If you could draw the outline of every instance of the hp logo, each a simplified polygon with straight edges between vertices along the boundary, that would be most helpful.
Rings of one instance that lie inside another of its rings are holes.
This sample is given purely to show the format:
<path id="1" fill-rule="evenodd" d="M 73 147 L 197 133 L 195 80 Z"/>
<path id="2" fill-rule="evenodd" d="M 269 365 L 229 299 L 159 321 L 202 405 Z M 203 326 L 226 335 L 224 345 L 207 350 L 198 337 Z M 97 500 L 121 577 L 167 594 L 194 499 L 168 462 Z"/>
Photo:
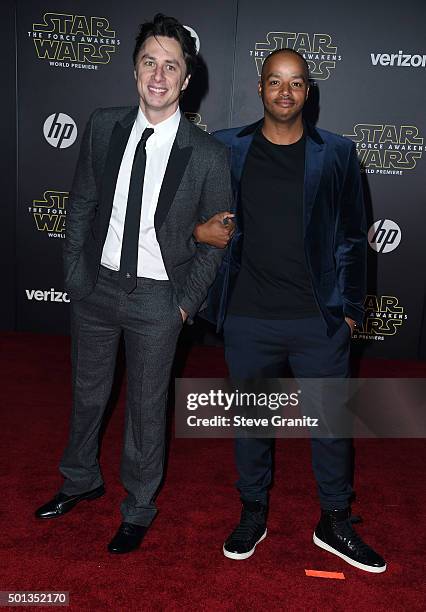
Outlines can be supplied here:
<path id="1" fill-rule="evenodd" d="M 380 253 L 387 253 L 396 249 L 401 241 L 401 229 L 395 222 L 389 219 L 377 220 L 370 228 L 368 232 L 368 242 L 373 250 Z"/>
<path id="2" fill-rule="evenodd" d="M 73 119 L 69 116 L 63 113 L 56 113 L 49 116 L 44 122 L 43 131 L 46 141 L 52 146 L 56 148 L 66 148 L 71 146 L 75 141 L 77 137 L 77 126 Z"/>

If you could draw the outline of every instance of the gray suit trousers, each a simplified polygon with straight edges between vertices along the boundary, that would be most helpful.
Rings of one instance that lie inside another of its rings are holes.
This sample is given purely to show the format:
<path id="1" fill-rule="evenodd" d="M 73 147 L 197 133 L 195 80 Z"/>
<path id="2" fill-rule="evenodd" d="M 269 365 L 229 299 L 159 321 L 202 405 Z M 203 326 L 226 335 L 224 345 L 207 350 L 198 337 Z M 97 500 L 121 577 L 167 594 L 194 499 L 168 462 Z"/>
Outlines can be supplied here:
<path id="1" fill-rule="evenodd" d="M 119 341 L 123 333 L 126 353 L 127 391 L 125 436 L 121 467 L 121 480 L 128 494 L 121 506 L 123 521 L 148 526 L 156 514 L 154 498 L 162 478 L 164 458 L 166 403 L 168 386 L 177 340 L 182 327 L 182 317 L 170 282 L 139 278 L 136 289 L 127 295 L 118 284 L 118 273 L 101 267 L 98 281 L 92 293 L 84 299 L 72 303 L 72 376 L 73 398 L 70 439 L 60 464 L 60 469 L 65 479 L 62 492 L 68 495 L 78 494 L 99 487 L 103 482 L 98 460 L 99 432 L 106 405 L 110 396 Z"/>

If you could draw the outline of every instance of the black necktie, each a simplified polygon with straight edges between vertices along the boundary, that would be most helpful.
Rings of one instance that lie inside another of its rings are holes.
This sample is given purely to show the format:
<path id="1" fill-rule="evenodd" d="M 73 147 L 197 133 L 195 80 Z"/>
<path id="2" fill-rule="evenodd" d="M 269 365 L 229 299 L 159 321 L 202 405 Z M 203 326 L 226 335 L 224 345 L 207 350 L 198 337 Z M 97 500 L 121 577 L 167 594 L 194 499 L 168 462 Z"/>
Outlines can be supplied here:
<path id="1" fill-rule="evenodd" d="M 129 187 L 121 253 L 119 278 L 120 286 L 128 293 L 132 292 L 136 286 L 139 234 L 141 211 L 144 177 L 146 161 L 146 153 L 145 149 L 147 140 L 155 131 L 151 128 L 146 128 L 136 148 L 133 160 Z"/>

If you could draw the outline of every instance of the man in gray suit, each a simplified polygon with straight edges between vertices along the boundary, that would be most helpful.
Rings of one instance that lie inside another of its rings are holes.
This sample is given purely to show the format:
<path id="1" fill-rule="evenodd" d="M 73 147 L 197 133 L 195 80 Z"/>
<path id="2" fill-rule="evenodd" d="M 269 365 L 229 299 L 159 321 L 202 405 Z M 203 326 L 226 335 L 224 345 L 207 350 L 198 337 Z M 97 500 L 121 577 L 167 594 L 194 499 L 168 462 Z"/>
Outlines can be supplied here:
<path id="1" fill-rule="evenodd" d="M 60 464 L 65 481 L 61 490 L 53 499 L 36 511 L 36 517 L 46 519 L 62 516 L 81 501 L 95 499 L 105 492 L 98 460 L 98 437 L 103 414 L 110 394 L 119 339 L 124 334 L 127 370 L 127 397 L 125 438 L 121 469 L 122 482 L 128 493 L 121 506 L 123 521 L 107 549 L 112 553 L 127 553 L 138 547 L 156 512 L 154 499 L 163 471 L 166 396 L 177 339 L 185 320 L 197 313 L 217 272 L 224 251 L 205 244 L 197 244 L 192 235 L 195 225 L 219 212 L 224 218 L 232 200 L 228 159 L 225 147 L 186 120 L 179 110 L 179 98 L 188 85 L 196 60 L 195 41 L 178 21 L 160 14 L 141 26 L 133 56 L 140 107 L 100 109 L 92 114 L 85 131 L 69 202 L 64 260 L 66 289 L 72 301 L 72 334 L 73 402 L 70 439 Z"/>

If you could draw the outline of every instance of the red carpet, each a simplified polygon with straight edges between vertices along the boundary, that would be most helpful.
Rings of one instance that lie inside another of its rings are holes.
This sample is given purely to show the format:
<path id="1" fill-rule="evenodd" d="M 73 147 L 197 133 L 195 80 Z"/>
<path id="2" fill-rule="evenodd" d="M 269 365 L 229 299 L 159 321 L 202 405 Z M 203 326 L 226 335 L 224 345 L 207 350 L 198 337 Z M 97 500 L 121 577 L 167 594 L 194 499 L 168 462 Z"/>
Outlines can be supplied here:
<path id="1" fill-rule="evenodd" d="M 118 475 L 123 421 L 123 392 L 109 424 L 103 442 L 102 464 L 107 487 L 106 497 L 89 503 L 83 502 L 71 513 L 55 521 L 37 522 L 32 512 L 55 492 L 61 483 L 56 467 L 66 440 L 70 402 L 68 338 L 25 334 L 2 334 L 1 339 L 1 430 L 2 434 L 0 483 L 3 499 L 1 506 L 0 590 L 69 590 L 72 610 L 350 610 L 383 611 L 421 610 L 425 609 L 423 561 L 425 490 L 424 486 L 425 444 L 420 440 L 357 440 L 357 500 L 352 511 L 365 519 L 357 529 L 388 561 L 388 572 L 378 575 L 364 573 L 325 553 L 310 542 L 318 514 L 315 487 L 310 467 L 309 444 L 304 440 L 279 440 L 277 446 L 275 484 L 272 494 L 268 537 L 250 560 L 238 562 L 225 559 L 221 552 L 222 541 L 239 516 L 239 502 L 233 487 L 235 477 L 231 440 L 174 440 L 172 435 L 166 481 L 158 499 L 159 514 L 138 553 L 117 558 L 107 554 L 106 545 L 120 523 L 119 504 L 123 494 Z M 185 376 L 216 377 L 226 374 L 221 348 L 196 347 L 190 352 L 184 372 Z M 426 376 L 426 364 L 402 362 L 364 361 L 359 369 L 361 376 Z M 345 581 L 306 576 L 305 569 L 345 573 Z"/>

